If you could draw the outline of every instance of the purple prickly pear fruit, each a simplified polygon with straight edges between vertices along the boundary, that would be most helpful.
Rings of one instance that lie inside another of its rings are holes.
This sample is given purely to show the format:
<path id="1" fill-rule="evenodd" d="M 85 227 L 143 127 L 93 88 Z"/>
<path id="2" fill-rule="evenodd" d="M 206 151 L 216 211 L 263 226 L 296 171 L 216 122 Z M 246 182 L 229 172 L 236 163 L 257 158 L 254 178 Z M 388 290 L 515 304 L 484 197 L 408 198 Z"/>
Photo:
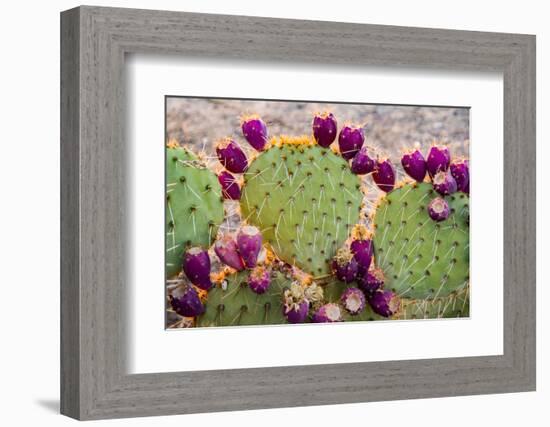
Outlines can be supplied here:
<path id="1" fill-rule="evenodd" d="M 378 314 L 384 317 L 389 317 L 399 311 L 400 305 L 400 301 L 398 297 L 394 292 L 387 290 L 378 290 L 368 296 L 368 301 L 373 311 Z"/>
<path id="2" fill-rule="evenodd" d="M 372 240 L 355 240 L 350 243 L 350 248 L 358 265 L 358 275 L 361 276 L 368 272 L 372 260 L 373 250 Z"/>
<path id="3" fill-rule="evenodd" d="M 433 145 L 430 149 L 426 163 L 428 173 L 432 177 L 440 171 L 447 171 L 450 163 L 450 155 L 449 151 L 447 147 L 443 145 Z"/>
<path id="4" fill-rule="evenodd" d="M 208 252 L 199 247 L 192 247 L 185 252 L 183 259 L 183 269 L 188 279 L 196 286 L 207 291 L 212 285 L 210 277 L 210 268 L 211 266 Z"/>
<path id="5" fill-rule="evenodd" d="M 348 160 L 354 157 L 364 144 L 364 132 L 362 127 L 350 125 L 346 125 L 341 129 L 338 140 L 339 148 L 341 154 L 344 159 Z"/>
<path id="6" fill-rule="evenodd" d="M 367 295 L 369 295 L 383 287 L 385 280 L 384 274 L 382 270 L 378 268 L 373 268 L 369 270 L 365 276 L 359 278 L 358 281 L 359 288 Z"/>
<path id="7" fill-rule="evenodd" d="M 248 167 L 248 163 L 246 155 L 238 144 L 230 138 L 225 138 L 216 144 L 216 150 L 217 156 L 221 164 L 229 171 L 235 173 L 244 173 Z"/>
<path id="8" fill-rule="evenodd" d="M 178 314 L 185 317 L 193 317 L 201 315 L 205 310 L 204 306 L 199 297 L 196 290 L 190 285 L 185 284 L 173 290 L 169 297 L 170 299 L 170 303 L 174 311 Z"/>
<path id="9" fill-rule="evenodd" d="M 448 203 L 443 198 L 435 197 L 428 205 L 428 212 L 431 219 L 437 222 L 439 222 L 447 219 L 449 215 L 450 211 Z"/>
<path id="10" fill-rule="evenodd" d="M 267 143 L 268 137 L 268 133 L 266 125 L 264 121 L 257 115 L 252 115 L 241 118 L 241 127 L 243 135 L 247 141 L 255 150 L 259 151 L 263 151 Z"/>
<path id="11" fill-rule="evenodd" d="M 352 232 L 352 241 L 350 245 L 350 249 L 358 265 L 358 276 L 363 276 L 368 272 L 372 259 L 373 251 L 373 247 L 370 233 L 364 225 L 356 225 Z"/>
<path id="12" fill-rule="evenodd" d="M 309 302 L 305 297 L 304 288 L 296 281 L 291 283 L 290 289 L 285 289 L 283 296 L 283 315 L 287 318 L 288 322 L 293 324 L 305 322 L 308 316 Z"/>
<path id="13" fill-rule="evenodd" d="M 354 287 L 350 287 L 343 292 L 341 296 L 340 301 L 343 307 L 352 315 L 358 314 L 364 310 L 366 302 L 365 296 L 363 292 L 359 289 Z"/>
<path id="14" fill-rule="evenodd" d="M 287 319 L 289 323 L 295 324 L 300 323 L 304 323 L 306 320 L 308 315 L 309 303 L 305 300 L 301 302 L 293 304 L 292 306 L 283 306 L 283 313 Z"/>
<path id="15" fill-rule="evenodd" d="M 332 113 L 328 112 L 315 114 L 312 125 L 313 133 L 315 139 L 320 146 L 324 147 L 328 147 L 332 144 L 336 137 L 337 131 L 337 122 L 335 118 Z"/>
<path id="16" fill-rule="evenodd" d="M 221 261 L 228 266 L 237 270 L 238 271 L 244 270 L 245 266 L 243 260 L 239 254 L 237 244 L 233 238 L 232 239 L 230 235 L 226 235 L 221 238 L 215 242 L 214 249 L 215 252 Z"/>
<path id="17" fill-rule="evenodd" d="M 241 190 L 239 184 L 233 175 L 226 171 L 222 171 L 218 176 L 218 180 L 221 186 L 222 190 L 222 194 L 225 199 L 234 200 L 239 200 L 241 196 Z"/>
<path id="18" fill-rule="evenodd" d="M 372 175 L 374 181 L 379 188 L 381 190 L 387 193 L 393 190 L 395 183 L 396 177 L 395 170 L 389 159 L 385 159 L 381 160 L 378 160 Z"/>
<path id="19" fill-rule="evenodd" d="M 262 247 L 262 237 L 259 229 L 253 226 L 243 226 L 240 230 L 237 236 L 237 244 L 238 250 L 247 268 L 254 268 L 257 262 L 258 256 Z"/>
<path id="20" fill-rule="evenodd" d="M 358 263 L 349 247 L 341 247 L 337 252 L 332 264 L 333 269 L 338 279 L 345 283 L 350 283 L 355 280 L 358 270 Z"/>
<path id="21" fill-rule="evenodd" d="M 425 176 L 427 171 L 427 165 L 425 160 L 422 154 L 416 146 L 414 149 L 407 152 L 402 156 L 401 163 L 404 169 L 409 176 L 418 182 L 423 182 Z"/>
<path id="22" fill-rule="evenodd" d="M 250 289 L 254 292 L 258 294 L 262 294 L 266 292 L 270 285 L 270 271 L 262 266 L 257 266 L 251 271 L 249 275 L 248 282 Z"/>
<path id="23" fill-rule="evenodd" d="M 342 312 L 339 305 L 334 303 L 329 303 L 320 307 L 314 314 L 312 318 L 313 322 L 318 323 L 327 323 L 338 322 L 342 321 Z"/>
<path id="24" fill-rule="evenodd" d="M 469 193 L 469 164 L 468 160 L 464 160 L 460 161 L 456 161 L 450 164 L 450 169 L 451 173 L 457 184 L 458 191 L 464 192 L 465 193 Z"/>
<path id="25" fill-rule="evenodd" d="M 367 151 L 367 147 L 363 146 L 357 153 L 353 158 L 351 165 L 351 171 L 358 175 L 362 175 L 367 174 L 373 172 L 376 163 L 374 159 L 369 156 Z"/>
<path id="26" fill-rule="evenodd" d="M 440 171 L 435 174 L 433 178 L 433 188 L 440 194 L 444 196 L 449 195 L 457 191 L 457 185 L 456 181 L 451 174 L 447 171 Z"/>

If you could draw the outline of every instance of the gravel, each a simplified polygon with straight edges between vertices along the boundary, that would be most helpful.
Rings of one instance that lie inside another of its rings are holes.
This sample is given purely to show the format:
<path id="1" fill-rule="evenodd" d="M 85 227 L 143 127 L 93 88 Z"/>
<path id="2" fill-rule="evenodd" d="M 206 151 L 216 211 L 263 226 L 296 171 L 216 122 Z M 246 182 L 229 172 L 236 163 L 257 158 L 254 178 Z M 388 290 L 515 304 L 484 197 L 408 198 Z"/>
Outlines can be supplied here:
<path id="1" fill-rule="evenodd" d="M 337 118 L 339 127 L 347 122 L 365 125 L 366 135 L 366 144 L 378 148 L 383 154 L 391 156 L 397 163 L 402 149 L 410 146 L 416 142 L 420 143 L 424 152 L 428 150 L 430 144 L 436 140 L 449 144 L 453 156 L 468 156 L 469 144 L 469 108 L 461 108 L 354 104 L 330 104 L 295 102 L 184 98 L 168 98 L 167 103 L 167 136 L 192 147 L 198 151 L 205 150 L 208 156 L 214 154 L 213 148 L 217 139 L 230 136 L 242 142 L 239 118 L 242 114 L 258 113 L 266 122 L 271 136 L 282 134 L 287 135 L 311 135 L 311 124 L 313 113 L 320 111 L 331 111 Z"/>

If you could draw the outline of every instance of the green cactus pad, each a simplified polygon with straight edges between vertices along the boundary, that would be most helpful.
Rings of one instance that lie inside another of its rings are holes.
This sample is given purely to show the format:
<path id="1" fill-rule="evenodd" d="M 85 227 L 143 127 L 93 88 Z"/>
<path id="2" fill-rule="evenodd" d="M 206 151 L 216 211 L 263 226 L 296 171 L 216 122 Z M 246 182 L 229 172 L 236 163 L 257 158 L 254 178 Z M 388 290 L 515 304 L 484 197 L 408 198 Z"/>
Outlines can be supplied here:
<path id="1" fill-rule="evenodd" d="M 225 290 L 219 285 L 210 290 L 205 304 L 206 312 L 197 318 L 197 326 L 201 327 L 212 326 L 263 325 L 270 324 L 282 324 L 287 322 L 283 314 L 282 302 L 284 289 L 290 287 L 291 280 L 287 279 L 281 272 L 273 272 L 270 286 L 266 293 L 260 295 L 255 293 L 249 288 L 247 283 L 249 272 L 247 270 L 226 276 L 227 286 Z"/>
<path id="2" fill-rule="evenodd" d="M 352 287 L 358 287 L 354 284 L 346 284 L 335 279 L 334 281 L 330 282 L 323 286 L 323 291 L 325 303 L 336 303 L 340 304 L 340 300 L 341 296 L 346 289 Z M 385 320 L 389 319 L 374 313 L 367 301 L 365 308 L 362 312 L 355 315 L 352 315 L 342 307 L 342 311 L 345 313 L 343 317 L 345 321 L 362 321 Z"/>
<path id="3" fill-rule="evenodd" d="M 376 263 L 384 272 L 386 280 L 385 289 L 391 289 L 403 298 L 420 299 L 434 299 L 444 297 L 467 286 L 469 279 L 469 197 L 463 193 L 456 193 L 445 197 L 452 212 L 447 219 L 438 223 L 430 218 L 427 211 L 427 205 L 434 197 L 439 196 L 428 183 L 409 183 L 387 194 L 379 203 L 374 218 L 375 235 L 374 242 Z"/>
<path id="4" fill-rule="evenodd" d="M 287 263 L 295 265 L 316 277 L 330 274 L 330 261 L 349 235 L 354 224 L 358 221 L 363 197 L 359 178 L 350 171 L 348 164 L 343 158 L 329 150 L 312 144 L 306 137 L 274 145 L 259 155 L 251 164 L 246 174 L 241 200 L 242 217 L 248 222 L 260 228 L 265 241 L 269 243 L 276 255 Z"/>
<path id="5" fill-rule="evenodd" d="M 188 246 L 201 246 L 207 248 L 211 245 L 216 236 L 218 225 L 223 221 L 224 211 L 220 185 L 215 174 L 203 166 L 194 154 L 184 148 L 171 145 L 166 148 L 166 246 L 166 276 L 170 277 L 178 273 L 181 269 L 181 261 L 183 253 Z"/>
<path id="6" fill-rule="evenodd" d="M 444 298 L 438 298 L 434 300 L 415 300 L 401 299 L 401 310 L 393 317 L 396 319 L 406 320 L 411 319 L 427 319 L 448 318 L 469 317 L 469 286 L 460 291 L 452 294 Z"/>

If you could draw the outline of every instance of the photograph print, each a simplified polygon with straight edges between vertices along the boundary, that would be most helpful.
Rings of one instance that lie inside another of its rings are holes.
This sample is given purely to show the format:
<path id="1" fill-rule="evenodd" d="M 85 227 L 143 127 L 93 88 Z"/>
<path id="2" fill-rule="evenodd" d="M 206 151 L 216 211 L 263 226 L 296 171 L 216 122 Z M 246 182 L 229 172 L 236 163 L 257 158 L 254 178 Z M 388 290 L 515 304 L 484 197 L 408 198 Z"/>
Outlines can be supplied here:
<path id="1" fill-rule="evenodd" d="M 165 267 L 166 329 L 206 327 L 280 325 L 365 321 L 464 318 L 470 317 L 469 242 L 469 107 L 447 107 L 209 98 L 167 96 L 165 124 Z"/>

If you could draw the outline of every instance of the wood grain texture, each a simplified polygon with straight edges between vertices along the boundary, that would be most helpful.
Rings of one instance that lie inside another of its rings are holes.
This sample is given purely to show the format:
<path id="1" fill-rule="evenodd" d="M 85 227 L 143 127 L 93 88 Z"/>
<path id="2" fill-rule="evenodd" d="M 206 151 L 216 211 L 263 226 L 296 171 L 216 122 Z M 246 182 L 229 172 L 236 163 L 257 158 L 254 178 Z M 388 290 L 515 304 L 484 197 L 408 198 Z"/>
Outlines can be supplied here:
<path id="1" fill-rule="evenodd" d="M 61 393 L 62 413 L 78 419 L 94 419 L 297 406 L 535 390 L 535 40 L 534 36 L 414 28 L 108 8 L 82 7 L 62 13 L 62 106 L 62 198 L 62 362 Z M 124 302 L 129 268 L 126 253 L 130 236 L 125 226 L 128 147 L 124 136 L 125 106 L 124 56 L 130 53 L 170 54 L 240 60 L 292 61 L 298 65 L 347 66 L 382 65 L 459 70 L 502 71 L 504 78 L 504 150 L 505 154 L 504 241 L 504 354 L 499 356 L 266 368 L 160 374 L 127 375 L 125 367 L 126 333 Z"/>
<path id="2" fill-rule="evenodd" d="M 80 90 L 79 83 L 80 56 L 79 41 L 79 10 L 66 11 L 61 23 L 61 77 L 62 99 L 60 115 L 61 119 L 60 135 L 61 139 L 60 162 L 63 167 L 61 179 L 61 260 L 61 284 L 61 337 L 60 341 L 61 369 L 61 412 L 77 418 L 80 412 L 80 386 L 79 329 L 80 323 L 79 302 L 80 298 L 79 279 L 79 184 L 80 180 L 79 173 L 79 102 Z"/>

